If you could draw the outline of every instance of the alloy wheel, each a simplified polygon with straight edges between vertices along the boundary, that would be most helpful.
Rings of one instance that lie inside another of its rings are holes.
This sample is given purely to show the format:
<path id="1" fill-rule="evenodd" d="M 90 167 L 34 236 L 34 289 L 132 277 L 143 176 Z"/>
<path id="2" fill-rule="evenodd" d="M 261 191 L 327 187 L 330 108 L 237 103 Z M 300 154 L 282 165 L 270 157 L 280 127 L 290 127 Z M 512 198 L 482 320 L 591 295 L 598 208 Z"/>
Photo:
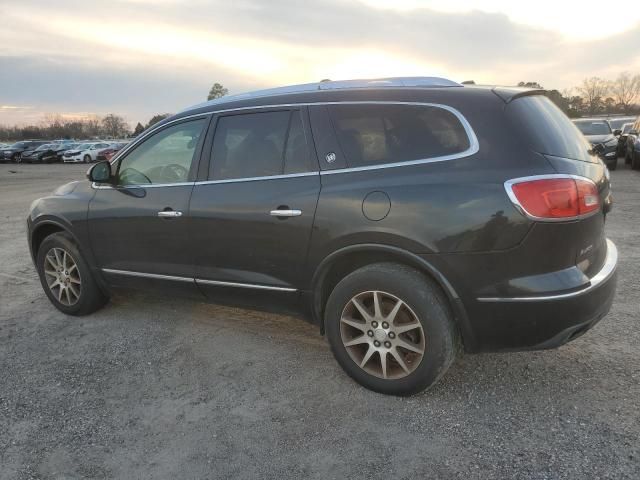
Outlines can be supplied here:
<path id="1" fill-rule="evenodd" d="M 77 303 L 81 294 L 81 279 L 77 264 L 73 257 L 64 249 L 55 247 L 49 250 L 45 257 L 44 274 L 49 288 L 51 292 L 58 301 L 65 306 L 71 306 Z"/>
<path id="2" fill-rule="evenodd" d="M 344 307 L 340 320 L 341 338 L 344 346 L 352 360 L 362 369 L 371 375 L 384 379 L 397 379 L 405 377 L 413 372 L 423 360 L 426 344 L 424 331 L 421 323 L 411 308 L 400 299 L 386 292 L 378 291 L 367 291 L 354 296 Z"/>

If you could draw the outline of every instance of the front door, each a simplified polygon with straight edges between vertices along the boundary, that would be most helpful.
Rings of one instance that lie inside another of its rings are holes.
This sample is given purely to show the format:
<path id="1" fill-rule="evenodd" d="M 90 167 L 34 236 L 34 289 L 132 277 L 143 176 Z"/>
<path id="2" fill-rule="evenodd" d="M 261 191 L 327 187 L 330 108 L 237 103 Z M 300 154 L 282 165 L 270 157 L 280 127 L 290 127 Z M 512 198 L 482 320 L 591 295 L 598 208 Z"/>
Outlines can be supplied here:
<path id="1" fill-rule="evenodd" d="M 317 163 L 310 153 L 308 127 L 304 109 L 226 113 L 217 119 L 207 181 L 197 182 L 193 192 L 190 209 L 190 233 L 196 256 L 195 276 L 201 289 L 217 302 L 245 306 L 272 305 L 276 311 L 296 300 L 298 292 L 306 287 L 303 272 L 320 186 Z"/>
<path id="2" fill-rule="evenodd" d="M 96 185 L 96 193 L 89 206 L 89 231 L 92 250 L 99 266 L 111 284 L 126 286 L 137 285 L 154 288 L 181 284 L 188 290 L 197 291 L 193 279 L 193 257 L 188 238 L 188 210 L 201 148 L 203 134 L 209 118 L 203 117 L 170 124 L 147 137 L 124 156 L 113 167 L 115 171 L 114 185 Z"/>

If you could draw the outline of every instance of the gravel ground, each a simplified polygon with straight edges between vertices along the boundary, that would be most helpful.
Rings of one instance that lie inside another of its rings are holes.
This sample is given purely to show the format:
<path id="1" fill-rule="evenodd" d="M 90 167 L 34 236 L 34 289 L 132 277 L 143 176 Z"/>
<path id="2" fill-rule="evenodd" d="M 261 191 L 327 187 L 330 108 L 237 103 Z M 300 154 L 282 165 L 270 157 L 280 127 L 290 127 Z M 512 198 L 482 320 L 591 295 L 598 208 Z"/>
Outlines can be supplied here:
<path id="1" fill-rule="evenodd" d="M 103 310 L 86 318 L 71 318 L 53 309 L 42 291 L 29 257 L 25 234 L 25 220 L 30 202 L 68 179 L 81 178 L 86 168 L 81 165 L 0 165 L 1 244 L 0 255 L 0 478 L 389 478 L 511 478 L 534 479 L 577 478 L 640 478 L 640 173 L 623 168 L 612 173 L 616 205 L 608 220 L 608 235 L 618 244 L 620 255 L 618 294 L 611 313 L 589 333 L 555 351 L 465 356 L 457 361 L 443 381 L 427 393 L 405 399 L 379 395 L 359 387 L 341 371 L 316 328 L 297 319 L 138 294 L 117 295 Z"/>

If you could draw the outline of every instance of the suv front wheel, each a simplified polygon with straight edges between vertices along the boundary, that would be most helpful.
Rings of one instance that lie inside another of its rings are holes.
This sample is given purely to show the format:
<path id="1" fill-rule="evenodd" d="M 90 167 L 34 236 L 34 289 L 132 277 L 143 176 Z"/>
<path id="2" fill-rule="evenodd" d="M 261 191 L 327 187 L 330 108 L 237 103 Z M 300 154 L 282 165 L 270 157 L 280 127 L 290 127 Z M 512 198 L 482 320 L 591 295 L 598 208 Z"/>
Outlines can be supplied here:
<path id="1" fill-rule="evenodd" d="M 382 263 L 367 266 L 354 271 L 338 283 L 329 297 L 325 312 L 325 325 L 328 339 L 335 357 L 345 371 L 354 379 L 365 387 L 381 393 L 397 395 L 411 395 L 432 386 L 448 369 L 456 357 L 459 341 L 447 300 L 435 283 L 413 268 L 398 264 Z"/>
<path id="2" fill-rule="evenodd" d="M 67 233 L 55 233 L 45 238 L 38 250 L 36 264 L 41 283 L 46 294 L 56 308 L 66 314 L 73 315 L 84 315 L 92 313 L 102 307 L 108 299 L 102 292 L 94 280 L 92 273 L 76 245 Z"/>

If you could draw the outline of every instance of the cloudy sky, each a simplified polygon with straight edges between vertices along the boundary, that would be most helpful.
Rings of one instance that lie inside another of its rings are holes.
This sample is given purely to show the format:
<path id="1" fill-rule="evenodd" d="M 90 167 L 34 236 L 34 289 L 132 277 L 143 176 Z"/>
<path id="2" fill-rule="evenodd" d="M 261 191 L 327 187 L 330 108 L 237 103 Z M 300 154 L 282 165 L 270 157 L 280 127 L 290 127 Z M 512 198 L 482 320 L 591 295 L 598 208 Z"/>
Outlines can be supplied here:
<path id="1" fill-rule="evenodd" d="M 624 70 L 640 74 L 640 8 L 631 1 L 610 7 L 604 0 L 573 2 L 539 0 L 535 2 L 450 0 L 446 2 L 429 0 L 223 0 L 1 0 L 0 11 L 0 124 L 36 123 L 48 112 L 76 115 L 118 113 L 134 124 L 160 112 L 173 112 L 204 100 L 212 82 L 221 82 L 233 93 L 259 88 L 317 81 L 323 78 L 339 79 L 413 75 L 440 75 L 459 81 L 472 79 L 479 83 L 513 84 L 519 81 L 537 81 L 547 88 L 567 88 L 578 84 L 583 77 L 595 75 L 612 78 Z"/>

